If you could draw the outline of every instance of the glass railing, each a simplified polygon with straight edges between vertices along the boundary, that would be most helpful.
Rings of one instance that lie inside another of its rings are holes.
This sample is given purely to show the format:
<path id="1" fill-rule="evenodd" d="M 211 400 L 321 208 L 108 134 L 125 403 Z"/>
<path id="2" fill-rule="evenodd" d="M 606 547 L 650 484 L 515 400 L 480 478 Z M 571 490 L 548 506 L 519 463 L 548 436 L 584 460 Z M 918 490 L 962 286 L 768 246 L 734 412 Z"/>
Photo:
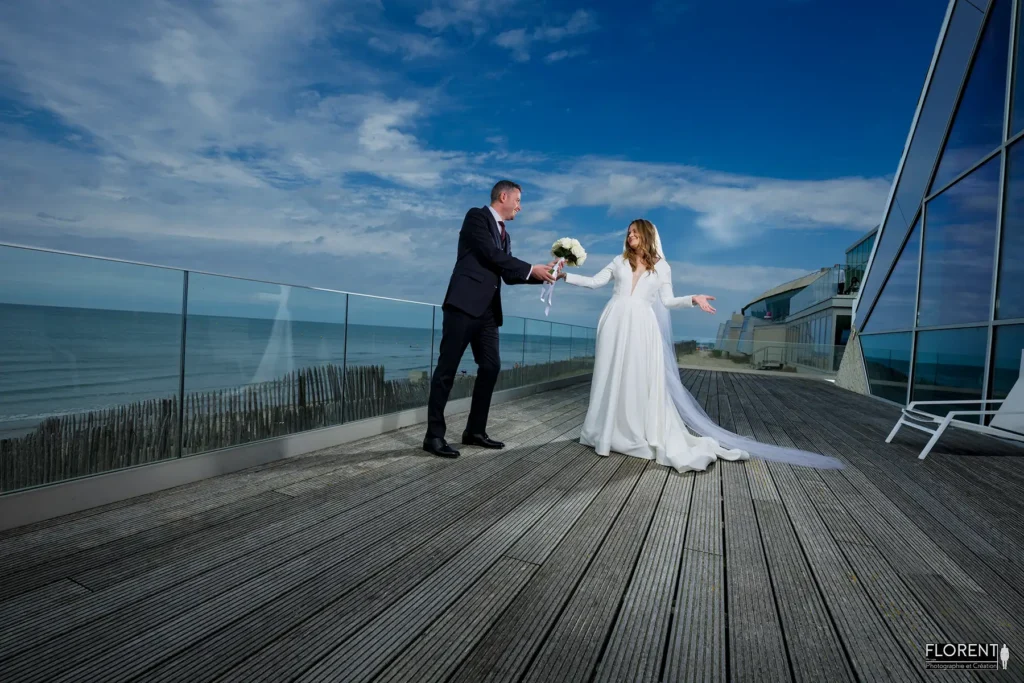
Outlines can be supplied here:
<path id="1" fill-rule="evenodd" d="M 0 492 L 6 492 L 346 423 L 425 406 L 440 344 L 443 312 L 434 305 L 0 245 Z M 496 391 L 588 374 L 593 369 L 595 329 L 507 316 L 498 334 L 502 365 Z M 476 370 L 472 349 L 466 348 L 449 400 L 471 396 Z"/>
<path id="2" fill-rule="evenodd" d="M 824 271 L 821 276 L 808 285 L 790 300 L 790 317 L 820 303 L 830 300 L 845 290 L 845 271 L 837 266 Z"/>
<path id="3" fill-rule="evenodd" d="M 805 344 L 754 339 L 746 343 L 739 343 L 735 340 L 691 339 L 675 342 L 676 360 L 680 367 L 715 370 L 752 370 L 833 376 L 837 373 L 845 350 L 845 345 L 817 344 Z"/>

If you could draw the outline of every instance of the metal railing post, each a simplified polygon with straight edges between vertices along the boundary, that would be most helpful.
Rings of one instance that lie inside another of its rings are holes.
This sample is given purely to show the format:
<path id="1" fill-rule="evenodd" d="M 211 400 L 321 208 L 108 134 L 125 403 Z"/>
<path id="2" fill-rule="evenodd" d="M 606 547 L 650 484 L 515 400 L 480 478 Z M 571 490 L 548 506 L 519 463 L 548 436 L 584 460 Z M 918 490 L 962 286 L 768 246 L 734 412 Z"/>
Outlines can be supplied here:
<path id="1" fill-rule="evenodd" d="M 345 311 L 343 341 L 343 349 L 341 389 L 341 423 L 347 422 L 346 415 L 346 404 L 347 392 L 346 388 L 347 382 L 347 348 L 349 332 L 349 320 L 350 294 L 345 294 Z"/>
<path id="2" fill-rule="evenodd" d="M 523 322 L 523 331 L 522 352 L 521 367 L 525 368 L 526 365 L 525 360 L 525 356 L 527 341 L 527 321 L 524 317 Z"/>
<path id="3" fill-rule="evenodd" d="M 429 371 L 428 375 L 432 377 L 434 366 L 434 344 L 435 338 L 436 316 L 437 307 L 432 305 L 431 339 L 430 346 L 430 354 Z"/>
<path id="4" fill-rule="evenodd" d="M 175 449 L 175 457 L 183 457 L 183 437 L 185 402 L 186 345 L 187 331 L 188 296 L 189 280 L 189 271 L 185 270 L 183 274 L 183 285 L 182 296 L 180 350 L 179 363 L 179 375 L 178 392 L 179 402 L 177 418 L 177 431 Z"/>

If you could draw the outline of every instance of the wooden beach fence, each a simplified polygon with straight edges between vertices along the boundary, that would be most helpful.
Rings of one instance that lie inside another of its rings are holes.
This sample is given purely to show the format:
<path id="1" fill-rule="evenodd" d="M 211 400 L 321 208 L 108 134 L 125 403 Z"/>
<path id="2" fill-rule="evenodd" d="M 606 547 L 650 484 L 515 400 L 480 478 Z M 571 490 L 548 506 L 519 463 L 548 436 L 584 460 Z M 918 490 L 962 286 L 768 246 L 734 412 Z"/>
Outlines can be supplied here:
<path id="1" fill-rule="evenodd" d="M 330 364 L 297 370 L 275 380 L 241 387 L 185 394 L 182 415 L 181 455 L 189 455 L 274 437 L 356 421 L 426 405 L 430 379 L 424 371 L 415 378 L 386 378 L 383 365 L 347 367 Z M 28 435 L 0 440 L 0 493 L 177 457 L 179 398 L 175 396 L 101 410 L 49 418 Z M 593 368 L 592 356 L 501 370 L 495 390 L 518 387 L 588 372 Z M 457 375 L 449 399 L 471 397 L 475 375 Z"/>

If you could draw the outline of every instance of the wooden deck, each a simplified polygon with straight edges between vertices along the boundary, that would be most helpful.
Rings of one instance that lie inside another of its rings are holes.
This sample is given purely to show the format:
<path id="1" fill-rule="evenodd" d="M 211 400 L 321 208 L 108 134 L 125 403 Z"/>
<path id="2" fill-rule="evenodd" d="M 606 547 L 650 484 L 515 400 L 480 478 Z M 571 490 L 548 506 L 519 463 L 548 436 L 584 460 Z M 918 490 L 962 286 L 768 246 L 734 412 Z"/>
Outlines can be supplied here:
<path id="1" fill-rule="evenodd" d="M 467 449 L 458 461 L 437 460 L 420 451 L 421 427 L 0 534 L 0 681 L 189 681 L 692 681 L 823 681 L 1024 680 L 1024 451 L 951 433 L 924 463 L 915 458 L 925 438 L 905 429 L 892 446 L 883 442 L 899 411 L 817 380 L 686 370 L 684 380 L 715 420 L 737 432 L 838 457 L 849 465 L 842 471 L 820 471 L 758 461 L 716 463 L 705 473 L 681 475 L 637 458 L 599 457 L 575 441 L 587 407 L 587 384 L 496 406 L 489 432 L 510 445 L 502 452 Z M 924 643 L 1006 642 L 1012 655 L 1008 671 L 925 671 Z"/>

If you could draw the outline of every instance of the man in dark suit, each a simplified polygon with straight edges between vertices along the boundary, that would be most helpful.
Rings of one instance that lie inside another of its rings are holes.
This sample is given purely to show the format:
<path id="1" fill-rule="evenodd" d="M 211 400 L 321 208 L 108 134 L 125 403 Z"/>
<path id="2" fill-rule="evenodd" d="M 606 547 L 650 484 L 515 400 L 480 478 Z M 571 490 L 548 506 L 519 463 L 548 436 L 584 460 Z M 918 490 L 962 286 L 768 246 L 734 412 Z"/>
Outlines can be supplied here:
<path id="1" fill-rule="evenodd" d="M 498 328 L 502 325 L 501 284 L 539 284 L 553 281 L 550 271 L 553 264 L 532 265 L 511 255 L 511 241 L 505 226 L 521 209 L 521 186 L 508 180 L 501 180 L 492 188 L 490 205 L 468 210 L 459 234 L 457 258 L 443 303 L 443 324 L 438 361 L 431 382 L 428 404 L 428 424 L 423 449 L 441 457 L 458 458 L 459 452 L 446 443 L 444 412 L 457 369 L 467 345 L 471 347 L 478 367 L 467 424 L 462 436 L 462 444 L 502 449 L 504 444 L 489 437 L 485 431 L 492 394 L 500 369 Z"/>

